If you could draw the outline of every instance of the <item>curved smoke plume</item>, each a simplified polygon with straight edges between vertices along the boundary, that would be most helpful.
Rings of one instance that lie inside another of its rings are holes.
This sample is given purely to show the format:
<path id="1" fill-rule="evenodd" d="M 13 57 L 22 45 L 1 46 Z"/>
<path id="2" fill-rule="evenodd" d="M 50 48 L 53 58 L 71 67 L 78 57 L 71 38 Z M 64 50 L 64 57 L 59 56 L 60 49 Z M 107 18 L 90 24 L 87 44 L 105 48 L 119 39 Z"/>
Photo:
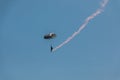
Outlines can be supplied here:
<path id="1" fill-rule="evenodd" d="M 100 6 L 101 7 L 97 9 L 96 12 L 93 13 L 93 14 L 86 18 L 86 19 L 82 25 L 81 25 L 77 31 L 76 31 L 69 37 L 63 42 L 59 45 L 52 49 L 54 50 L 51 51 L 54 51 L 60 48 L 64 45 L 70 41 L 72 40 L 70 39 L 72 39 L 82 31 L 87 25 L 91 20 L 101 13 L 104 9 L 104 8 L 108 2 L 110 0 L 103 0 L 103 1 Z"/>

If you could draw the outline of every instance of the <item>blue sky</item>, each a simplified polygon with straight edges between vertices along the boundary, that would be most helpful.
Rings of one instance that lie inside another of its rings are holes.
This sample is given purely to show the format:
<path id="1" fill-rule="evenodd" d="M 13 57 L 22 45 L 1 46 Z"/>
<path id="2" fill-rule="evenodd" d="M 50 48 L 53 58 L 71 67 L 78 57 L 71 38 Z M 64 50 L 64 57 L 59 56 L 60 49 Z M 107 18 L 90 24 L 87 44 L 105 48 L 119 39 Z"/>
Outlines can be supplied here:
<path id="1" fill-rule="evenodd" d="M 120 0 L 110 0 L 103 13 L 91 20 L 84 30 L 72 40 L 67 44 L 62 47 L 53 53 L 50 52 L 50 45 L 57 46 L 65 40 L 75 31 L 76 31 L 86 18 L 98 9 L 102 0 L 92 0 L 92 2 L 85 0 L 10 0 L 1 0 L 0 3 L 0 60 L 0 80 L 120 80 L 120 36 L 119 38 L 120 30 Z M 44 40 L 43 35 L 50 32 L 54 32 L 58 35 L 55 39 L 51 40 Z"/>

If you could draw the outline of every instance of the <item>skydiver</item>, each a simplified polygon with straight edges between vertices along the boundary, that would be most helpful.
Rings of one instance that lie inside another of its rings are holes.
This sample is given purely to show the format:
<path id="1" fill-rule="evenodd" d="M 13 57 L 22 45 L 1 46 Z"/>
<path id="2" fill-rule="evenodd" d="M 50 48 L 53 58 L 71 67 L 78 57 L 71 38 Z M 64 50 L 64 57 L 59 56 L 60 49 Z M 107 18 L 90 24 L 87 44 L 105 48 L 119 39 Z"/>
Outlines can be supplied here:
<path id="1" fill-rule="evenodd" d="M 56 37 L 56 34 L 54 33 L 50 33 L 45 35 L 44 34 L 44 39 L 52 39 Z"/>
<path id="2" fill-rule="evenodd" d="M 53 49 L 53 48 L 51 45 L 51 53 Z"/>

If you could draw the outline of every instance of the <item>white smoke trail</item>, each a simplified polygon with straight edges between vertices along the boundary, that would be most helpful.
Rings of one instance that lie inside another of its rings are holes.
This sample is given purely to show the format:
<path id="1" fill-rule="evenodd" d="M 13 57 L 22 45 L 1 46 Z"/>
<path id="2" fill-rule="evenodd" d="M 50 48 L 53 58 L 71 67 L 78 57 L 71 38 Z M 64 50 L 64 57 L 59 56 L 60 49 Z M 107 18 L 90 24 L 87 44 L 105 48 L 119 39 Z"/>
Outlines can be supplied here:
<path id="1" fill-rule="evenodd" d="M 87 18 L 86 18 L 85 22 L 81 25 L 77 31 L 75 32 L 63 42 L 52 50 L 53 51 L 57 50 L 58 49 L 67 43 L 72 39 L 84 29 L 90 21 L 91 20 L 101 13 L 104 9 L 104 8 L 108 2 L 110 0 L 103 0 L 103 1 L 100 6 L 101 7 L 97 9 L 96 12 L 95 12 Z"/>

